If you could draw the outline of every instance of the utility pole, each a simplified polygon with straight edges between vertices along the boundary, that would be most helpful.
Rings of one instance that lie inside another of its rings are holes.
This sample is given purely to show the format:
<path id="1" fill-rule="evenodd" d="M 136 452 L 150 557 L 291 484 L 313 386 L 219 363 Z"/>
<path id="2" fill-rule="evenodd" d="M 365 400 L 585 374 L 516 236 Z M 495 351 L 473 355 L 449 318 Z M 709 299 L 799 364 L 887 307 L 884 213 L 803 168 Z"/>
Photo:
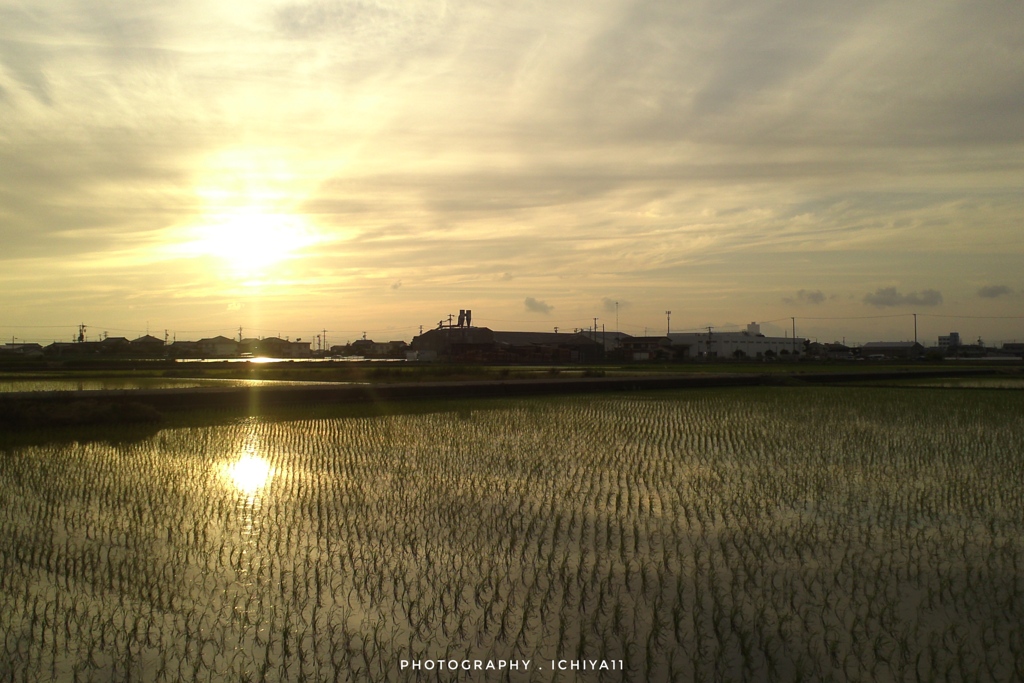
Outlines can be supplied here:
<path id="1" fill-rule="evenodd" d="M 792 343 L 793 353 L 796 354 L 796 348 L 795 321 L 795 317 L 791 317 L 793 334 L 793 338 Z"/>
<path id="2" fill-rule="evenodd" d="M 618 309 L 619 311 L 619 305 L 618 301 L 615 302 L 616 324 L 616 328 L 615 332 L 618 333 L 620 332 L 619 317 Z"/>
<path id="3" fill-rule="evenodd" d="M 672 312 L 670 310 L 666 310 L 665 312 L 667 317 L 667 322 L 666 335 L 667 337 L 670 333 L 670 317 Z"/>
<path id="4" fill-rule="evenodd" d="M 243 337 L 243 330 L 242 326 L 239 326 L 238 331 L 238 341 L 241 342 Z"/>
<path id="5" fill-rule="evenodd" d="M 917 318 L 917 314 L 913 312 L 914 322 L 914 341 L 916 345 L 918 341 Z"/>

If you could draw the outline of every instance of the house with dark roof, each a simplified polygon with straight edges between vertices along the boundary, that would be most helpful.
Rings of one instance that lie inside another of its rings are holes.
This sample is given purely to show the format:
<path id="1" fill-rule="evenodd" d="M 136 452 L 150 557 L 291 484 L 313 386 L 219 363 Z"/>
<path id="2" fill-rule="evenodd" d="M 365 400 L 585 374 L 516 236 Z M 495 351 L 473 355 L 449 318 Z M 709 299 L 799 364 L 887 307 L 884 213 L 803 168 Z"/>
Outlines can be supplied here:
<path id="1" fill-rule="evenodd" d="M 23 357 L 37 357 L 43 355 L 43 347 L 37 343 L 5 343 L 0 348 L 0 354 Z"/>
<path id="2" fill-rule="evenodd" d="M 408 345 L 405 341 L 401 340 L 385 342 L 378 342 L 368 339 L 359 339 L 345 347 L 340 347 L 339 353 L 348 356 L 356 356 L 371 359 L 398 359 L 405 358 Z"/>
<path id="3" fill-rule="evenodd" d="M 240 352 L 257 357 L 276 358 L 308 358 L 312 356 L 311 342 L 304 342 L 299 339 L 292 341 L 275 337 L 265 337 L 267 338 L 255 339 L 251 338 L 243 340 L 240 346 Z"/>
<path id="4" fill-rule="evenodd" d="M 158 338 L 148 334 L 128 342 L 133 353 L 149 356 L 155 356 L 162 355 L 165 351 L 165 347 L 164 340 Z"/>
<path id="5" fill-rule="evenodd" d="M 212 338 L 204 338 L 196 342 L 196 349 L 201 356 L 212 358 L 221 358 L 236 357 L 239 353 L 239 342 L 223 336 L 217 336 Z"/>
<path id="6" fill-rule="evenodd" d="M 907 341 L 903 342 L 895 342 L 879 341 L 877 342 L 868 342 L 860 347 L 860 356 L 866 358 L 881 358 L 904 359 L 917 358 L 923 355 L 925 349 L 920 343 Z"/>
<path id="7" fill-rule="evenodd" d="M 198 346 L 198 342 L 192 341 L 180 341 L 176 340 L 166 347 L 166 352 L 170 357 L 177 358 L 196 358 L 200 356 L 200 352 Z"/>
<path id="8" fill-rule="evenodd" d="M 107 336 L 98 342 L 100 353 L 107 354 L 126 354 L 131 348 L 129 340 L 124 337 L 111 337 Z"/>

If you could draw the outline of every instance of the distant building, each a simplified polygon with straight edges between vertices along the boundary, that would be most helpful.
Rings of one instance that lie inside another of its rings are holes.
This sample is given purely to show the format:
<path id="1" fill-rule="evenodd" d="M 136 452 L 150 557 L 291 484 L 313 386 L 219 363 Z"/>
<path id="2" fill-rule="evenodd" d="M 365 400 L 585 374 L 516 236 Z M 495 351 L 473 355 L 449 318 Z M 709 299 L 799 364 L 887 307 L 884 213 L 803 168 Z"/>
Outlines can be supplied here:
<path id="1" fill-rule="evenodd" d="M 98 343 L 99 352 L 105 354 L 115 354 L 119 355 L 126 354 L 131 348 L 129 340 L 124 337 L 106 337 Z"/>
<path id="2" fill-rule="evenodd" d="M 684 346 L 688 348 L 685 355 L 691 357 L 720 358 L 732 358 L 739 357 L 756 358 L 763 357 L 770 352 L 775 356 L 803 353 L 805 338 L 769 337 L 761 334 L 759 325 L 751 323 L 745 331 L 739 332 L 670 333 L 668 336 L 674 346 Z"/>
<path id="3" fill-rule="evenodd" d="M 1024 357 L 1024 343 L 1016 342 L 1011 342 L 1002 344 L 1001 351 L 1004 353 Z"/>
<path id="4" fill-rule="evenodd" d="M 417 360 L 433 358 L 471 362 L 554 363 L 597 362 L 603 358 L 604 345 L 586 334 L 574 333 L 495 331 L 482 327 L 442 327 L 422 333 L 414 339 L 409 349 Z"/>
<path id="5" fill-rule="evenodd" d="M 5 343 L 0 348 L 0 353 L 11 356 L 28 357 L 37 357 L 43 355 L 43 347 L 37 343 Z"/>
<path id="6" fill-rule="evenodd" d="M 64 342 L 55 342 L 42 349 L 47 356 L 62 356 L 83 357 L 99 355 L 114 356 L 130 356 L 131 346 L 129 341 L 123 337 L 107 337 L 99 341 L 85 341 L 68 343 Z"/>
<path id="7" fill-rule="evenodd" d="M 672 340 L 667 336 L 641 336 L 623 338 L 621 342 L 621 348 L 627 359 L 635 361 L 662 360 L 670 360 L 674 355 Z"/>
<path id="8" fill-rule="evenodd" d="M 44 354 L 50 356 L 64 356 L 79 355 L 84 352 L 93 353 L 95 352 L 90 342 L 54 342 L 44 347 Z"/>
<path id="9" fill-rule="evenodd" d="M 350 344 L 346 347 L 334 347 L 340 354 L 371 359 L 398 359 L 405 358 L 408 344 L 401 340 L 385 342 L 377 342 L 366 339 L 360 339 Z"/>
<path id="10" fill-rule="evenodd" d="M 951 332 L 947 335 L 938 336 L 938 346 L 942 348 L 951 348 L 961 346 L 961 341 L 959 333 L 955 332 Z"/>
<path id="11" fill-rule="evenodd" d="M 304 342 L 299 339 L 293 341 L 272 337 L 268 337 L 260 339 L 244 339 L 240 345 L 240 353 L 256 357 L 279 358 L 307 358 L 312 357 L 311 342 Z"/>
<path id="12" fill-rule="evenodd" d="M 239 356 L 239 343 L 235 340 L 222 336 L 200 339 L 196 344 L 196 349 L 201 356 L 212 358 L 227 358 Z"/>
<path id="13" fill-rule="evenodd" d="M 420 352 L 421 358 L 425 356 L 440 359 L 466 358 L 470 356 L 496 354 L 496 345 L 493 331 L 487 328 L 470 327 L 472 328 L 439 327 L 428 331 L 414 338 L 411 345 L 411 351 Z"/>
<path id="14" fill-rule="evenodd" d="M 604 359 L 604 345 L 594 336 L 583 333 L 575 333 L 494 331 L 493 336 L 498 351 L 509 356 L 516 362 L 563 363 L 598 362 Z"/>
<path id="15" fill-rule="evenodd" d="M 854 358 L 853 350 L 844 344 L 837 342 L 823 344 L 826 358 L 834 360 L 853 360 Z"/>
<path id="16" fill-rule="evenodd" d="M 150 356 L 160 355 L 164 353 L 165 349 L 164 340 L 158 338 L 150 335 L 146 335 L 128 342 L 133 353 Z"/>
<path id="17" fill-rule="evenodd" d="M 169 356 L 176 358 L 196 358 L 200 356 L 198 342 L 192 341 L 175 341 L 168 345 L 166 351 Z"/>
<path id="18" fill-rule="evenodd" d="M 866 343 L 860 347 L 860 353 L 861 357 L 870 358 L 874 357 L 878 358 L 905 359 L 917 358 L 923 355 L 924 347 L 920 344 L 916 342 L 892 342 L 881 341 Z"/>
<path id="19" fill-rule="evenodd" d="M 596 336 L 596 340 L 603 345 L 605 353 L 609 354 L 622 349 L 625 341 L 632 338 L 630 334 L 619 332 L 607 332 L 601 331 Z"/>

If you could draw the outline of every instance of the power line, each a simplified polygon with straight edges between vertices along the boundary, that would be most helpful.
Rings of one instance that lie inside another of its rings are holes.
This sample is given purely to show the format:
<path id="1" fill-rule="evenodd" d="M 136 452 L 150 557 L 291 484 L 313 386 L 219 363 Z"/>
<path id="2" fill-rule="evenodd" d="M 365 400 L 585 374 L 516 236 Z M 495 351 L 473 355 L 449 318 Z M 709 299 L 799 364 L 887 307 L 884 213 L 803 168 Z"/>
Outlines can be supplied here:
<path id="1" fill-rule="evenodd" d="M 876 319 L 906 317 L 913 316 L 913 313 L 904 313 L 900 314 L 877 315 L 865 316 L 826 317 L 800 316 L 794 316 L 800 320 L 851 320 Z"/>
<path id="2" fill-rule="evenodd" d="M 927 317 L 943 318 L 962 319 L 1005 320 L 1019 320 L 1024 319 L 1024 316 L 983 316 L 961 315 L 935 314 L 926 314 L 922 313 L 918 316 Z"/>
<path id="3" fill-rule="evenodd" d="M 495 319 L 493 318 L 476 318 L 481 322 L 507 322 L 531 324 L 538 323 L 544 323 L 544 321 L 532 320 Z M 560 326 L 564 326 L 563 323 L 568 322 L 591 322 L 594 318 L 582 318 L 580 319 L 571 319 L 567 321 L 564 319 L 560 319 Z"/>

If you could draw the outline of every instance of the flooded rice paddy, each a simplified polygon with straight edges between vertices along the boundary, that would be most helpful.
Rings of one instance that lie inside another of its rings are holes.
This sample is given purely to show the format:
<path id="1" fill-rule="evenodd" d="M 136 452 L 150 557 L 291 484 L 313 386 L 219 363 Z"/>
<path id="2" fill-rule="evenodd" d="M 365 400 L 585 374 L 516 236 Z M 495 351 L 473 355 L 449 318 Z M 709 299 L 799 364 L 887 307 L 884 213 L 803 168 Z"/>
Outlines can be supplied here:
<path id="1" fill-rule="evenodd" d="M 374 417 L 272 421 L 250 418 L 229 425 L 170 429 L 131 443 L 88 442 L 5 447 L 0 458 L 0 680 L 114 681 L 609 680 L 1010 680 L 1024 676 L 1024 399 L 1020 392 L 778 388 L 456 403 L 425 411 Z M 528 670 L 414 671 L 402 661 L 531 661 Z M 621 670 L 559 672 L 560 659 L 621 663 Z"/>
<path id="2" fill-rule="evenodd" d="M 0 379 L 0 393 L 26 392 L 73 391 L 126 390 L 149 389 L 169 389 L 215 387 L 294 386 L 316 384 L 339 384 L 334 382 L 246 379 L 180 378 L 145 377 L 133 378 L 104 378 L 70 379 L 63 378 L 57 379 L 34 378 L 30 379 Z"/>

